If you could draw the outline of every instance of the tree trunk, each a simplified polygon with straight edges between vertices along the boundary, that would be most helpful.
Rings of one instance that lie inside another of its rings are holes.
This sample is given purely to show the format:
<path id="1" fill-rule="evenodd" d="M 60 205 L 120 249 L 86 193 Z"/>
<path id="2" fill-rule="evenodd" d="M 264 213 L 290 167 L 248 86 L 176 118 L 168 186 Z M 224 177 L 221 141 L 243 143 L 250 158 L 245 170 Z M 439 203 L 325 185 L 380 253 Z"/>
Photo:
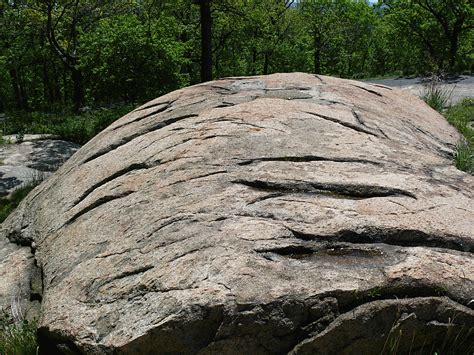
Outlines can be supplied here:
<path id="1" fill-rule="evenodd" d="M 454 72 L 454 68 L 456 64 L 456 59 L 458 47 L 458 37 L 459 39 L 458 33 L 454 32 L 453 32 L 450 37 L 449 57 L 448 68 L 449 66 L 448 70 L 451 72 Z"/>
<path id="2" fill-rule="evenodd" d="M 54 90 L 51 83 L 48 67 L 48 64 L 46 60 L 43 63 L 42 67 L 43 71 L 43 93 L 44 99 L 49 105 L 53 104 L 54 100 Z"/>
<path id="3" fill-rule="evenodd" d="M 18 110 L 27 109 L 27 101 L 23 94 L 24 94 L 24 90 L 22 90 L 20 80 L 17 69 L 15 68 L 10 68 L 9 72 L 10 74 L 12 87 L 15 100 L 16 107 Z"/>
<path id="4" fill-rule="evenodd" d="M 74 112 L 78 112 L 81 107 L 83 107 L 85 102 L 83 84 L 83 77 L 82 72 L 78 69 L 74 67 L 70 67 L 72 77 L 73 85 L 73 94 Z"/>
<path id="5" fill-rule="evenodd" d="M 210 0 L 200 0 L 199 4 L 200 4 L 201 33 L 201 81 L 203 82 L 212 80 L 212 21 L 210 5 Z"/>
<path id="6" fill-rule="evenodd" d="M 264 75 L 268 75 L 269 71 L 269 54 L 266 52 L 265 51 L 264 58 L 264 62 L 263 73 Z"/>
<path id="7" fill-rule="evenodd" d="M 51 83 L 53 92 L 53 102 L 56 103 L 60 103 L 62 102 L 61 81 L 60 73 L 58 73 L 58 70 L 56 65 L 54 61 L 51 61 L 50 64 L 51 64 L 52 76 L 53 79 Z"/>
<path id="8" fill-rule="evenodd" d="M 315 74 L 321 74 L 321 38 L 320 34 L 315 32 L 314 37 L 314 70 Z"/>
<path id="9" fill-rule="evenodd" d="M 258 49 L 254 48 L 252 50 L 252 69 L 251 71 L 252 75 L 256 75 L 257 59 L 257 50 Z"/>

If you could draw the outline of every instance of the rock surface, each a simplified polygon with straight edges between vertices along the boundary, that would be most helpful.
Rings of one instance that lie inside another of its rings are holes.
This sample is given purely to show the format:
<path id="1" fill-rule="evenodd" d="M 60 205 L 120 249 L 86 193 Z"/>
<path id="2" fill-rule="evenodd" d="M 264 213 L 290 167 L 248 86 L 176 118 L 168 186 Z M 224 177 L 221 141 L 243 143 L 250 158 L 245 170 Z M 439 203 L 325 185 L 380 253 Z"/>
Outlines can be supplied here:
<path id="1" fill-rule="evenodd" d="M 43 350 L 99 354 L 199 353 L 204 354 L 348 354 L 383 353 L 387 348 L 413 352 L 444 348 L 470 352 L 473 341 L 474 240 L 473 177 L 453 167 L 452 150 L 460 136 L 439 114 L 415 97 L 387 87 L 321 76 L 296 73 L 244 78 L 229 78 L 176 91 L 145 104 L 112 124 L 82 148 L 48 180 L 34 190 L 2 226 L 2 237 L 24 247 L 14 251 L 17 261 L 23 257 L 31 275 L 41 273 L 42 292 L 32 291 L 41 302 L 40 334 Z M 3 258 L 0 271 L 13 262 Z"/>
<path id="2" fill-rule="evenodd" d="M 455 104 L 460 102 L 466 98 L 470 98 L 474 99 L 474 76 L 470 75 L 463 75 L 449 79 L 440 83 L 438 89 L 445 93 L 448 97 L 448 104 Z M 427 93 L 431 78 L 415 77 L 410 78 L 378 79 L 369 79 L 365 81 L 374 84 L 378 84 L 402 89 L 401 90 L 409 92 L 417 96 L 422 97 Z"/>
<path id="3" fill-rule="evenodd" d="M 56 170 L 74 153 L 81 147 L 76 144 L 57 139 L 57 137 L 50 135 L 32 135 L 28 134 L 23 137 L 23 142 L 17 143 L 15 136 L 6 136 L 3 138 L 13 144 L 0 145 L 0 196 L 8 195 L 20 186 L 31 182 L 35 180 L 43 180 Z"/>

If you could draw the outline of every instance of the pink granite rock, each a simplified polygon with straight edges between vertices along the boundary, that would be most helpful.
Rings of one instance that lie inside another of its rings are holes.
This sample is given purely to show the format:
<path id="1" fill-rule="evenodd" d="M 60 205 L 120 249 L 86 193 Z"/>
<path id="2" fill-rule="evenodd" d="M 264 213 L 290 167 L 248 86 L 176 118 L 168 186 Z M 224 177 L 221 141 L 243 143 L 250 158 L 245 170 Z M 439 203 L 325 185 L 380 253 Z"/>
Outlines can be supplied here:
<path id="1" fill-rule="evenodd" d="M 443 348 L 472 351 L 473 338 L 474 234 L 473 177 L 453 167 L 453 149 L 459 137 L 454 128 L 419 99 L 401 91 L 382 86 L 322 76 L 296 73 L 220 80 L 178 90 L 146 104 L 115 122 L 83 147 L 49 179 L 33 191 L 2 227 L 2 237 L 21 245 L 36 244 L 33 257 L 42 277 L 42 297 L 39 335 L 44 350 L 98 354 L 243 354 L 345 354 L 382 353 L 395 341 L 401 353 Z M 0 264 L 0 271 L 9 265 L 5 257 Z"/>

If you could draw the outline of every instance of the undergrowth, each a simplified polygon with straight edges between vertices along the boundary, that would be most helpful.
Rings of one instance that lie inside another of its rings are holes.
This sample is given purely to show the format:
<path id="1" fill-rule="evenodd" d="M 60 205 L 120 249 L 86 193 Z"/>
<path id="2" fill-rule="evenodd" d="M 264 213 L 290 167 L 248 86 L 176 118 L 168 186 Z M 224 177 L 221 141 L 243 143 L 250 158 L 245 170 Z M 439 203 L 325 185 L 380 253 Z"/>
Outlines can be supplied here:
<path id="1" fill-rule="evenodd" d="M 84 144 L 114 121 L 129 112 L 134 108 L 130 105 L 124 105 L 111 108 L 102 108 L 78 114 L 65 113 L 61 112 L 56 113 L 30 112 L 17 111 L 8 113 L 3 134 L 18 134 L 19 131 L 23 134 L 53 134 L 58 136 L 62 139 L 80 144 Z"/>
<path id="2" fill-rule="evenodd" d="M 38 349 L 36 332 L 37 326 L 36 322 L 32 321 L 23 320 L 16 322 L 4 312 L 0 316 L 0 354 L 5 355 L 34 355 L 38 354 Z"/>
<path id="3" fill-rule="evenodd" d="M 429 334 L 417 333 L 408 329 L 398 328 L 392 329 L 387 336 L 385 343 L 379 354 L 383 355 L 416 354 L 439 355 L 446 355 L 471 354 L 474 350 L 474 346 L 471 341 L 473 333 L 473 328 L 463 326 L 459 329 L 453 325 L 447 326 L 445 331 L 440 331 L 435 339 L 424 339 Z M 465 349 L 469 349 L 466 354 Z M 409 349 L 407 352 L 407 346 Z"/>
<path id="4" fill-rule="evenodd" d="M 32 189 L 38 185 L 41 181 L 35 180 L 15 190 L 10 196 L 6 197 L 0 197 L 0 223 L 2 223 L 8 216 L 20 203 L 28 194 Z M 0 354 L 4 355 L 1 352 Z"/>
<path id="5" fill-rule="evenodd" d="M 457 145 L 455 153 L 455 163 L 457 168 L 474 175 L 474 99 L 470 98 L 467 98 L 458 104 L 451 106 L 444 114 L 449 123 L 450 123 L 462 134 L 463 138 Z"/>
<path id="6" fill-rule="evenodd" d="M 449 106 L 449 104 L 454 88 L 448 88 L 447 86 L 443 85 L 441 77 L 436 75 L 433 75 L 430 80 L 425 86 L 424 93 L 422 94 L 422 98 L 427 104 L 438 112 L 442 113 L 445 108 Z"/>

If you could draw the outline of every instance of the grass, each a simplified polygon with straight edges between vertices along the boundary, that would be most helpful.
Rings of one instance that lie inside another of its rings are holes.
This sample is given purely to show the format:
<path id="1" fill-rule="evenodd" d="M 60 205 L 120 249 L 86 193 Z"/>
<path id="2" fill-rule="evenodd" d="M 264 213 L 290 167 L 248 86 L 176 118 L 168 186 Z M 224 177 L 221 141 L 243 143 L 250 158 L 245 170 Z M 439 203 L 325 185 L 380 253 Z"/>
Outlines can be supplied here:
<path id="1" fill-rule="evenodd" d="M 449 89 L 442 85 L 442 81 L 439 76 L 433 75 L 425 88 L 425 92 L 422 97 L 425 102 L 434 109 L 443 114 L 450 123 L 463 135 L 463 139 L 456 145 L 455 154 L 455 166 L 461 170 L 474 175 L 474 157 L 473 153 L 474 149 L 474 99 L 468 98 L 457 104 L 449 107 L 451 96 L 454 89 Z"/>
<path id="2" fill-rule="evenodd" d="M 470 98 L 467 98 L 458 104 L 452 106 L 445 111 L 444 115 L 450 124 L 451 123 L 463 136 L 463 138 L 457 145 L 455 153 L 455 163 L 457 168 L 474 175 L 474 105 L 474 99 Z"/>
<path id="3" fill-rule="evenodd" d="M 8 197 L 0 197 L 0 223 L 2 223 L 8 216 L 20 203 L 28 194 L 32 189 L 38 185 L 42 181 L 39 179 L 34 179 L 33 181 L 17 189 Z"/>
<path id="4" fill-rule="evenodd" d="M 9 138 L 5 138 L 4 135 L 3 131 L 1 129 L 0 132 L 0 145 L 10 144 L 11 142 Z"/>
<path id="5" fill-rule="evenodd" d="M 36 332 L 37 326 L 36 322 L 29 322 L 24 320 L 16 322 L 4 311 L 0 316 L 0 354 L 5 355 L 34 355 L 38 354 L 38 349 Z"/>
<path id="6" fill-rule="evenodd" d="M 392 329 L 387 336 L 386 340 L 380 354 L 398 355 L 399 354 L 415 354 L 446 355 L 469 354 L 474 350 L 474 347 L 470 341 L 472 336 L 473 331 L 471 327 L 459 326 L 461 327 L 447 326 L 446 330 L 438 333 L 436 339 L 426 339 L 426 334 L 421 333 L 417 334 L 409 329 L 403 329 L 403 327 L 397 327 Z M 409 344 L 409 350 L 405 349 Z M 468 348 L 468 352 L 464 351 Z"/>
<path id="7" fill-rule="evenodd" d="M 432 76 L 431 80 L 427 84 L 423 93 L 422 98 L 428 105 L 437 111 L 441 113 L 443 112 L 445 108 L 449 106 L 449 102 L 451 98 L 454 88 L 450 89 L 443 85 L 441 79 L 437 76 Z"/>

